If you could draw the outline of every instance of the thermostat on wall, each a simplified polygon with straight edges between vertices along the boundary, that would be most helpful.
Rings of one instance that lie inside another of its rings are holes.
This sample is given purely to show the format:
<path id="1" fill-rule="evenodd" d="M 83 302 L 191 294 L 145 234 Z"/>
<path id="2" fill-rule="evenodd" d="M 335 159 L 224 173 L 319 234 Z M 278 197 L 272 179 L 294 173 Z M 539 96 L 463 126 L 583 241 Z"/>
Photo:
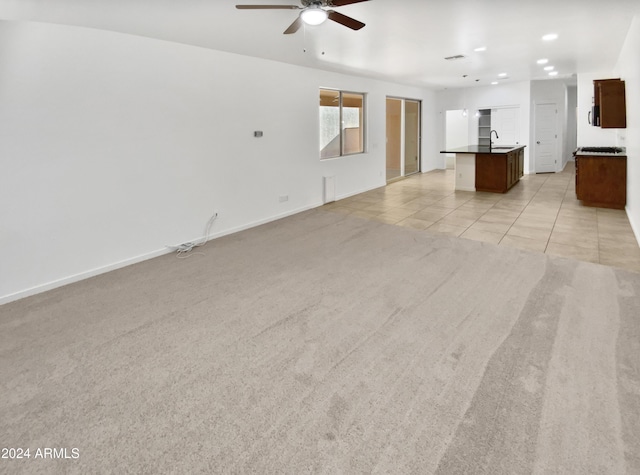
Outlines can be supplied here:
<path id="1" fill-rule="evenodd" d="M 254 137 L 262 137 L 263 135 L 263 131 L 254 131 Z"/>

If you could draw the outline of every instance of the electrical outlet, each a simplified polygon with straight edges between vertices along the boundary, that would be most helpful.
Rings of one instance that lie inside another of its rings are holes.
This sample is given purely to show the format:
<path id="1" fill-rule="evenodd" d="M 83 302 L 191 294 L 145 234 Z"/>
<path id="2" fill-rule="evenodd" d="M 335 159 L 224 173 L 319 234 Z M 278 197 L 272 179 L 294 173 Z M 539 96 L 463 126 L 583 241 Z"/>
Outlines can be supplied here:
<path id="1" fill-rule="evenodd" d="M 288 195 L 280 195 L 279 198 L 279 202 L 284 202 L 288 201 L 289 197 Z"/>
<path id="2" fill-rule="evenodd" d="M 216 219 L 219 215 L 219 211 L 218 210 L 214 210 L 213 215 Z"/>

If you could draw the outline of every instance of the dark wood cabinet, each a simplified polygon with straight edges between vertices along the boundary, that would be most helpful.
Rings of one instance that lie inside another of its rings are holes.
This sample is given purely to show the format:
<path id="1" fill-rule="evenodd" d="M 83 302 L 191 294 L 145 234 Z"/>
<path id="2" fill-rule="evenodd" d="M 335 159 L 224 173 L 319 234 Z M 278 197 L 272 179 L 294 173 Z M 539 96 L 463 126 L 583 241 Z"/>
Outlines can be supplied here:
<path id="1" fill-rule="evenodd" d="M 476 154 L 475 185 L 476 191 L 504 193 L 506 190 L 507 167 L 506 154 Z"/>
<path id="2" fill-rule="evenodd" d="M 594 125 L 603 128 L 626 128 L 626 107 L 625 82 L 618 78 L 614 79 L 594 80 L 594 107 L 592 120 Z"/>
<path id="3" fill-rule="evenodd" d="M 518 164 L 517 162 L 518 170 L 518 178 L 519 178 L 523 177 L 524 173 L 524 149 L 520 149 L 517 153 L 518 153 Z"/>
<path id="4" fill-rule="evenodd" d="M 518 151 L 514 152 L 507 153 L 509 179 L 507 185 L 507 189 L 511 188 L 514 185 L 518 182 L 520 177 L 518 173 Z"/>
<path id="5" fill-rule="evenodd" d="M 576 177 L 576 194 L 578 199 L 582 201 L 584 205 L 605 208 L 624 209 L 626 202 L 626 156 L 602 156 L 576 155 L 575 159 Z"/>
<path id="6" fill-rule="evenodd" d="M 504 153 L 488 153 L 476 155 L 476 168 L 475 185 L 476 191 L 503 193 L 507 191 L 517 183 L 524 172 L 524 147 Z"/>

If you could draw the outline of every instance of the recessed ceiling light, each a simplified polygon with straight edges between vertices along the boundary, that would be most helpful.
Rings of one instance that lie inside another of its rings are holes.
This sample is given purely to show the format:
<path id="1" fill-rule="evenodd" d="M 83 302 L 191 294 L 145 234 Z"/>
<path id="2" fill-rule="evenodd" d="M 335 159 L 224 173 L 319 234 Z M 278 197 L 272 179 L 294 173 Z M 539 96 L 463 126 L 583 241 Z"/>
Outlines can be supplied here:
<path id="1" fill-rule="evenodd" d="M 550 76 L 554 76 L 558 75 L 558 72 L 556 71 L 552 71 L 548 73 Z"/>
<path id="2" fill-rule="evenodd" d="M 477 52 L 481 52 L 486 51 L 487 48 L 483 46 L 481 47 L 475 48 L 474 51 Z"/>
<path id="3" fill-rule="evenodd" d="M 554 40 L 558 38 L 558 34 L 552 33 L 542 36 L 544 37 L 541 38 L 545 41 L 550 41 Z"/>
<path id="4" fill-rule="evenodd" d="M 537 60 L 537 64 L 542 64 L 540 65 L 548 63 L 549 60 L 545 58 Z"/>
<path id="5" fill-rule="evenodd" d="M 491 82 L 492 85 L 496 85 L 499 83 L 496 81 Z"/>
<path id="6" fill-rule="evenodd" d="M 554 66 L 547 66 L 545 67 L 544 68 L 545 71 L 550 71 L 554 69 Z"/>
<path id="7" fill-rule="evenodd" d="M 498 77 L 506 77 L 507 75 L 507 73 L 502 73 L 498 74 Z"/>

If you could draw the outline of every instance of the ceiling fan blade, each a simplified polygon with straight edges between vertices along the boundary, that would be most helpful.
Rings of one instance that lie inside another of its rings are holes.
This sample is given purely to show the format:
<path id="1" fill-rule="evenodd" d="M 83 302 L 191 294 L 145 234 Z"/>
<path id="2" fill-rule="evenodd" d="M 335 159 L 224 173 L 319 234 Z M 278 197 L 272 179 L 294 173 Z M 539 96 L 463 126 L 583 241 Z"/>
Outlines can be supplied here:
<path id="1" fill-rule="evenodd" d="M 364 27 L 366 25 L 359 21 L 347 16 L 332 10 L 328 10 L 328 18 L 333 21 L 334 21 L 354 30 L 358 30 Z"/>
<path id="2" fill-rule="evenodd" d="M 298 31 L 298 30 L 302 25 L 302 20 L 300 16 L 298 16 L 296 20 L 282 33 L 285 34 L 292 34 Z"/>
<path id="3" fill-rule="evenodd" d="M 356 3 L 364 2 L 365 1 L 370 1 L 368 0 L 334 0 L 330 1 L 328 6 L 333 6 L 338 7 Z"/>
<path id="4" fill-rule="evenodd" d="M 295 5 L 236 5 L 237 10 L 238 9 L 299 9 L 302 7 Z"/>

